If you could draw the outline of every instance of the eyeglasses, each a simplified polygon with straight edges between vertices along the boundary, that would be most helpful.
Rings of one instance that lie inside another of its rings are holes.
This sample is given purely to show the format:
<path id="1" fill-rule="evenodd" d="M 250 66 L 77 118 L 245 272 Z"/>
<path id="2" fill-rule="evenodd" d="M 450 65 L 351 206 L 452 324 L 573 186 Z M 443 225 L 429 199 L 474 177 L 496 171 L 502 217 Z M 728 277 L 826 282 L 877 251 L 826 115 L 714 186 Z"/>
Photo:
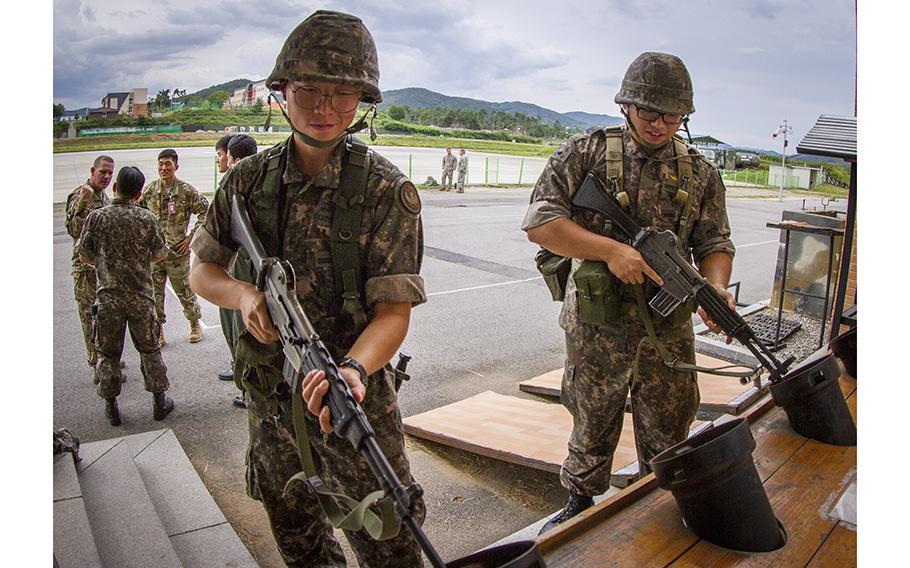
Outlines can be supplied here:
<path id="1" fill-rule="evenodd" d="M 636 112 L 638 118 L 650 123 L 660 119 L 667 125 L 677 125 L 681 123 L 685 115 L 671 114 L 660 113 L 656 111 L 635 106 Z"/>
<path id="2" fill-rule="evenodd" d="M 313 86 L 305 85 L 290 85 L 290 89 L 294 95 L 294 100 L 296 105 L 303 109 L 312 110 L 316 108 L 322 104 L 323 99 L 328 99 L 330 107 L 337 112 L 349 112 L 357 108 L 362 96 L 362 91 L 349 89 L 339 89 L 331 93 L 324 93 L 319 89 Z"/>

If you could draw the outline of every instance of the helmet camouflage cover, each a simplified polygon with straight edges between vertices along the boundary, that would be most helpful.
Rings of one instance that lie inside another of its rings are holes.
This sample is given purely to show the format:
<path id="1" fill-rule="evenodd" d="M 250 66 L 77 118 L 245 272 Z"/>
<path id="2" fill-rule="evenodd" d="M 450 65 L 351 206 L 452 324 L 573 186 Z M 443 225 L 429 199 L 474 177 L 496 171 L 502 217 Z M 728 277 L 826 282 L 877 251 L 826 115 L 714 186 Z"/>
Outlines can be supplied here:
<path id="1" fill-rule="evenodd" d="M 378 85 L 379 81 L 378 56 L 373 38 L 360 19 L 348 14 L 322 10 L 313 13 L 294 29 L 287 38 L 277 58 L 276 63 L 266 82 L 270 89 L 277 89 L 281 80 L 324 82 L 355 86 L 363 91 L 362 102 L 379 103 L 383 99 Z"/>
<path id="2" fill-rule="evenodd" d="M 638 56 L 630 65 L 625 74 L 620 91 L 613 100 L 618 104 L 631 104 L 663 113 L 683 115 L 694 113 L 693 90 L 691 78 L 687 69 L 680 58 L 670 54 L 654 52 L 645 52 Z"/>

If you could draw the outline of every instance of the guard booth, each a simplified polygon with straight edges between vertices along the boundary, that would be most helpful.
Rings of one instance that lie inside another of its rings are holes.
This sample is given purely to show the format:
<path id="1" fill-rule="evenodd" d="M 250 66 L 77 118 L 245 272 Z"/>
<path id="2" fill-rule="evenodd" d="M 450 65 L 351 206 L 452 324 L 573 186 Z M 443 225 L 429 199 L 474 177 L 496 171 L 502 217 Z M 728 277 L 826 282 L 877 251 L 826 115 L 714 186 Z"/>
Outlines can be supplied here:
<path id="1" fill-rule="evenodd" d="M 830 337 L 833 338 L 841 332 L 842 326 L 856 326 L 857 285 L 856 238 L 857 176 L 857 118 L 822 114 L 812 128 L 797 146 L 797 152 L 804 154 L 841 158 L 850 164 L 850 174 L 847 213 L 832 311 Z"/>

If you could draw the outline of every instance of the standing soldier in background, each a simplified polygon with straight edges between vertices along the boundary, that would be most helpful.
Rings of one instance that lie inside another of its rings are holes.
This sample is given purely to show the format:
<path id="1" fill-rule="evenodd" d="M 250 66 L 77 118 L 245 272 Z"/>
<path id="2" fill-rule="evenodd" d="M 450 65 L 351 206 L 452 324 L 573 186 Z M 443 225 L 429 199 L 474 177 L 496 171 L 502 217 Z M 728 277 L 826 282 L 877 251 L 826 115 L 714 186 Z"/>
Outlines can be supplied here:
<path id="1" fill-rule="evenodd" d="M 86 218 L 91 211 L 104 206 L 111 202 L 104 191 L 110 184 L 113 175 L 114 161 L 110 156 L 100 155 L 94 161 L 90 171 L 90 178 L 81 186 L 72 191 L 67 198 L 65 225 L 68 233 L 73 239 L 74 245 L 72 257 L 72 275 L 74 283 L 74 293 L 83 333 L 88 365 L 92 368 L 96 366 L 97 356 L 91 334 L 92 320 L 91 309 L 96 299 L 96 272 L 94 267 L 80 261 L 76 243 L 80 235 Z"/>
<path id="2" fill-rule="evenodd" d="M 457 193 L 464 193 L 464 186 L 468 171 L 468 158 L 464 149 L 460 149 L 457 166 Z"/>
<path id="3" fill-rule="evenodd" d="M 645 305 L 663 282 L 635 249 L 616 239 L 621 237 L 603 215 L 571 205 L 572 196 L 591 171 L 639 225 L 673 231 L 679 238 L 680 254 L 694 260 L 701 274 L 736 308 L 731 294 L 727 292 L 734 251 L 725 206 L 725 188 L 715 167 L 673 135 L 694 111 L 692 79 L 680 58 L 664 53 L 643 53 L 630 64 L 616 98 L 627 124 L 572 136 L 553 153 L 536 184 L 523 225 L 529 239 L 557 255 L 574 259 L 577 267 L 566 283 L 559 322 L 566 335 L 566 361 L 560 399 L 573 416 L 573 429 L 559 479 L 570 494 L 566 507 L 542 528 L 543 533 L 593 505 L 592 497 L 609 490 L 614 453 L 621 433 L 626 400 L 630 393 L 640 474 L 650 472 L 649 461 L 660 452 L 685 439 L 700 402 L 696 375 L 688 365 L 694 365 L 693 302 L 684 303 L 665 319 Z M 700 309 L 700 315 L 714 332 L 720 330 Z"/>
<path id="4" fill-rule="evenodd" d="M 234 167 L 241 159 L 257 154 L 257 144 L 254 138 L 245 134 L 239 134 L 232 137 L 227 147 L 227 167 Z M 240 313 L 236 310 L 227 310 L 219 307 L 220 312 L 229 314 L 228 318 L 222 317 L 222 328 L 226 325 L 230 328 L 229 348 L 231 353 L 231 362 L 230 379 L 234 378 L 233 370 L 235 366 L 235 355 L 236 343 L 243 326 Z M 246 392 L 239 380 L 234 382 L 241 390 L 241 394 L 233 397 L 232 403 L 235 407 L 246 408 Z M 232 266 L 230 272 L 231 276 L 235 278 L 239 275 Z M 228 331 L 225 331 L 225 337 L 228 338 Z M 222 378 L 222 371 L 218 378 Z"/>
<path id="5" fill-rule="evenodd" d="M 229 161 L 227 153 L 227 147 L 233 135 L 228 134 L 223 136 L 217 141 L 215 146 L 216 156 L 216 163 L 219 173 L 223 174 L 229 169 Z"/>
<path id="6" fill-rule="evenodd" d="M 233 315 L 235 310 L 229 310 L 219 307 L 219 318 L 223 334 L 228 345 L 231 356 L 231 367 L 217 372 L 217 379 L 225 381 L 229 381 L 233 380 L 234 357 L 234 352 L 236 340 L 236 335 Z M 229 134 L 222 137 L 217 141 L 215 146 L 216 156 L 216 162 L 219 173 L 224 174 L 230 168 L 228 150 L 228 144 L 234 136 Z"/>
<path id="7" fill-rule="evenodd" d="M 177 178 L 175 174 L 179 167 L 177 153 L 172 149 L 165 149 L 158 156 L 158 179 L 148 184 L 142 194 L 140 204 L 148 208 L 155 216 L 161 225 L 169 250 L 167 257 L 153 266 L 156 311 L 161 328 L 159 339 L 160 345 L 164 345 L 165 339 L 163 328 L 166 320 L 164 307 L 165 283 L 169 278 L 176 295 L 182 304 L 184 314 L 190 325 L 188 340 L 192 343 L 198 342 L 203 335 L 200 323 L 201 313 L 195 292 L 189 287 L 189 244 L 195 232 L 204 222 L 209 203 L 192 185 Z M 197 220 L 192 230 L 187 234 L 191 214 L 197 214 Z"/>
<path id="8" fill-rule="evenodd" d="M 98 395 L 105 400 L 105 413 L 111 425 L 118 426 L 121 422 L 116 398 L 120 395 L 122 380 L 119 365 L 127 325 L 141 362 L 140 366 L 146 390 L 153 394 L 153 419 L 161 420 L 174 409 L 174 404 L 165 393 L 169 386 L 157 336 L 159 330 L 154 307 L 151 263 L 164 258 L 167 253 L 164 236 L 154 216 L 148 211 L 136 205 L 145 179 L 139 169 L 128 166 L 121 169 L 114 184 L 114 199 L 111 204 L 93 211 L 86 219 L 77 246 L 81 261 L 97 268 L 97 312 L 95 316 L 96 346 L 99 358 L 95 371 Z"/>
<path id="9" fill-rule="evenodd" d="M 231 235 L 231 209 L 234 195 L 246 196 L 254 230 L 268 255 L 281 257 L 296 273 L 296 294 L 316 332 L 338 363 L 339 371 L 374 429 L 377 442 L 402 483 L 412 483 L 397 400 L 395 371 L 388 362 L 407 334 L 412 307 L 427 301 L 420 270 L 423 243 L 420 200 L 416 188 L 393 164 L 352 135 L 367 126 L 366 114 L 352 126 L 360 102 L 372 107 L 380 102 L 378 57 L 372 36 L 358 17 L 318 10 L 290 33 L 265 84 L 284 95 L 292 135 L 274 147 L 239 162 L 223 177 L 204 225 L 191 243 L 195 256 L 191 278 L 194 289 L 215 304 L 242 311 L 244 329 L 238 340 L 236 373 L 249 393 L 248 413 L 250 440 L 246 475 L 248 495 L 262 502 L 281 555 L 288 567 L 343 567 L 345 556 L 311 486 L 298 477 L 304 452 L 313 452 L 321 484 L 358 500 L 380 488 L 366 463 L 349 441 L 331 434 L 330 409 L 322 404 L 327 385 L 324 375 L 310 372 L 303 381 L 305 411 L 292 412 L 292 395 L 282 375 L 285 358 L 249 258 Z M 363 529 L 344 532 L 362 567 L 407 568 L 422 566 L 420 547 L 404 527 L 394 538 L 374 540 Z M 422 497 L 413 499 L 413 518 L 420 524 L 426 512 Z M 234 280 L 226 271 L 233 260 L 244 276 Z M 292 416 L 303 422 L 298 440 Z"/>
<path id="10" fill-rule="evenodd" d="M 452 153 L 452 148 L 446 148 L 446 154 L 443 158 L 442 163 L 442 167 L 443 171 L 442 176 L 440 191 L 446 191 L 453 186 L 453 176 L 456 166 L 457 159 Z"/>

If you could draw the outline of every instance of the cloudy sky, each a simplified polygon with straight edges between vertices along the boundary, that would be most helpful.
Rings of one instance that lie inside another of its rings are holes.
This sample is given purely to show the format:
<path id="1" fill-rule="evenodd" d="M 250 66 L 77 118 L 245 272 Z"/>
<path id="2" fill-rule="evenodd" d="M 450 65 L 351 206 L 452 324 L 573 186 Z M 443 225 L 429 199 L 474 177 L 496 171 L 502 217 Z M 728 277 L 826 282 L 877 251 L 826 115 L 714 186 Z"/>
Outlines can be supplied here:
<path id="1" fill-rule="evenodd" d="M 780 149 L 770 135 L 785 118 L 793 125 L 793 139 L 799 141 L 820 113 L 853 115 L 856 37 L 853 0 L 759 0 L 678 2 L 665 0 L 554 2 L 533 1 L 350 1 L 260 0 L 238 3 L 189 0 L 150 2 L 131 0 L 54 0 L 53 99 L 69 108 L 97 106 L 105 93 L 146 86 L 152 94 L 162 88 L 195 90 L 236 78 L 262 79 L 268 74 L 286 35 L 313 10 L 327 7 L 360 15 L 378 42 L 382 90 L 419 86 L 446 94 L 498 101 L 520 100 L 560 111 L 580 111 L 619 115 L 613 99 L 627 65 L 642 51 L 664 51 L 681 56 L 693 77 L 696 109 L 691 125 L 693 132 L 709 133 L 731 144 Z"/>

